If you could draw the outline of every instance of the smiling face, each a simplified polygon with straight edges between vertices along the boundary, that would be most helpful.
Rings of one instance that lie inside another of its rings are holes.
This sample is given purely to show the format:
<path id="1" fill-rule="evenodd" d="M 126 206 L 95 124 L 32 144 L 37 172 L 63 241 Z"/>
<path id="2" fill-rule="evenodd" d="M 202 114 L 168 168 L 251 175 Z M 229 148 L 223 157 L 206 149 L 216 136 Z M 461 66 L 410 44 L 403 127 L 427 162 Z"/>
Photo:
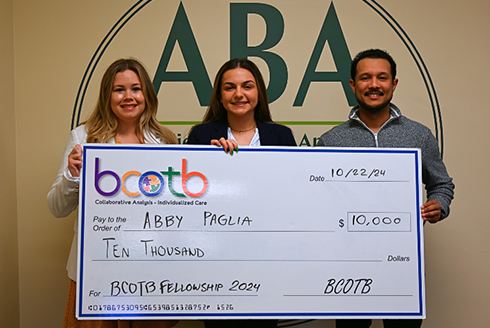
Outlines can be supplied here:
<path id="1" fill-rule="evenodd" d="M 227 111 L 227 116 L 245 117 L 254 116 L 254 111 L 258 101 L 258 91 L 255 78 L 249 70 L 242 68 L 237 68 L 226 71 L 223 75 L 221 81 L 221 98 L 220 100 L 223 106 Z"/>
<path id="2" fill-rule="evenodd" d="M 389 61 L 381 58 L 377 59 L 369 58 L 364 58 L 358 62 L 356 73 L 355 80 L 350 80 L 351 87 L 356 96 L 360 109 L 372 113 L 378 113 L 384 111 L 389 111 L 389 105 L 398 82 L 398 79 L 393 79 L 391 73 L 391 67 Z"/>
<path id="3" fill-rule="evenodd" d="M 127 70 L 126 71 L 120 72 L 115 75 L 113 87 L 111 94 L 110 106 L 117 119 L 120 124 L 136 124 L 141 116 L 145 109 L 145 99 L 139 77 L 133 70 Z"/>

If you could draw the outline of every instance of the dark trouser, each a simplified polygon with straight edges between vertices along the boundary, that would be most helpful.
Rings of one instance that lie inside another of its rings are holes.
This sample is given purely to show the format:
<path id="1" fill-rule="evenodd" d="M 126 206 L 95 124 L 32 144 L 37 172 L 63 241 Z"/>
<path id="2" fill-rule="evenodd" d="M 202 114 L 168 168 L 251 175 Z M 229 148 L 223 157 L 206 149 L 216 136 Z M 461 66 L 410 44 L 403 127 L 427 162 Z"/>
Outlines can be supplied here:
<path id="1" fill-rule="evenodd" d="M 384 319 L 383 324 L 384 328 L 418 328 L 422 326 L 422 319 Z M 343 320 L 336 320 L 336 328 L 370 328 L 372 321 L 371 319 L 345 319 Z"/>
<path id="2" fill-rule="evenodd" d="M 277 326 L 278 320 L 202 320 L 206 328 L 276 328 Z"/>

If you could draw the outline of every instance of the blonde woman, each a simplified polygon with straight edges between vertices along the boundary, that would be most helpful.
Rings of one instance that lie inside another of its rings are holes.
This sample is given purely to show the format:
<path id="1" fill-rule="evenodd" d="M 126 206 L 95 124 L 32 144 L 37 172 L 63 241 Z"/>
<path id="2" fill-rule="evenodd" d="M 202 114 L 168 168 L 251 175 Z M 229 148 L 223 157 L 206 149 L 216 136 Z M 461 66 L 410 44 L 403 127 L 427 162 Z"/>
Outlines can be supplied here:
<path id="1" fill-rule="evenodd" d="M 57 176 L 47 196 L 49 209 L 55 217 L 66 217 L 77 208 L 80 170 L 82 166 L 82 144 L 89 143 L 160 144 L 177 144 L 177 139 L 172 132 L 158 123 L 156 116 L 158 105 L 158 100 L 147 71 L 140 62 L 134 59 L 119 59 L 108 67 L 102 78 L 97 104 L 89 119 L 71 132 Z M 116 320 L 77 320 L 75 316 L 77 266 L 76 262 L 77 250 L 77 224 L 75 224 L 75 233 L 67 266 L 68 275 L 70 279 L 68 298 L 63 325 L 63 328 L 146 328 L 153 327 L 166 328 L 173 327 L 178 321 Z"/>

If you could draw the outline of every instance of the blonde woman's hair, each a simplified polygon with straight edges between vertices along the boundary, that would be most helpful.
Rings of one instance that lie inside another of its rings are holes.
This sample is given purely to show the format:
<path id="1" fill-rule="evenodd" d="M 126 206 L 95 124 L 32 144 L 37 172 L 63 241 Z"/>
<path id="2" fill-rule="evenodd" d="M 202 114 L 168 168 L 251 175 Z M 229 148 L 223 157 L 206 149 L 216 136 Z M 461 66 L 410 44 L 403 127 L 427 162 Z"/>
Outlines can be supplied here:
<path id="1" fill-rule="evenodd" d="M 111 96 L 113 90 L 113 86 L 116 74 L 128 70 L 133 71 L 140 79 L 142 90 L 145 100 L 145 109 L 140 118 L 139 124 L 136 129 L 136 136 L 143 144 L 146 140 L 144 131 L 149 135 L 155 135 L 167 144 L 178 144 L 176 136 L 167 128 L 163 126 L 157 121 L 156 116 L 158 108 L 158 99 L 150 78 L 145 68 L 138 60 L 131 58 L 117 60 L 108 67 L 103 76 L 100 86 L 99 96 L 96 106 L 88 120 L 84 122 L 87 135 L 87 143 L 106 143 L 117 135 L 118 121 L 110 106 Z"/>

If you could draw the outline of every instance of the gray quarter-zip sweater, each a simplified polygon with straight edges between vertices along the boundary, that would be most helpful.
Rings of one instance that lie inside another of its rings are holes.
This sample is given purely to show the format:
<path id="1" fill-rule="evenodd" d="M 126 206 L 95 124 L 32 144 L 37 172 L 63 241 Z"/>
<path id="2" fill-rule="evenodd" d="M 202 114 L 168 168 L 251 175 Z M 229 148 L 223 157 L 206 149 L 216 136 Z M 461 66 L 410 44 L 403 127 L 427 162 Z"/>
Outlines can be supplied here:
<path id="1" fill-rule="evenodd" d="M 400 110 L 393 104 L 390 104 L 390 111 L 391 117 L 379 130 L 375 135 L 359 118 L 358 111 L 358 106 L 354 107 L 350 112 L 348 121 L 340 125 L 333 128 L 322 135 L 319 140 L 316 146 L 337 147 L 372 147 L 395 148 L 421 148 L 422 166 L 422 180 L 425 185 L 428 200 L 436 199 L 441 206 L 441 220 L 445 218 L 449 215 L 449 208 L 454 195 L 454 185 L 451 178 L 448 174 L 440 154 L 438 144 L 430 129 L 419 123 L 411 120 L 402 115 Z"/>

